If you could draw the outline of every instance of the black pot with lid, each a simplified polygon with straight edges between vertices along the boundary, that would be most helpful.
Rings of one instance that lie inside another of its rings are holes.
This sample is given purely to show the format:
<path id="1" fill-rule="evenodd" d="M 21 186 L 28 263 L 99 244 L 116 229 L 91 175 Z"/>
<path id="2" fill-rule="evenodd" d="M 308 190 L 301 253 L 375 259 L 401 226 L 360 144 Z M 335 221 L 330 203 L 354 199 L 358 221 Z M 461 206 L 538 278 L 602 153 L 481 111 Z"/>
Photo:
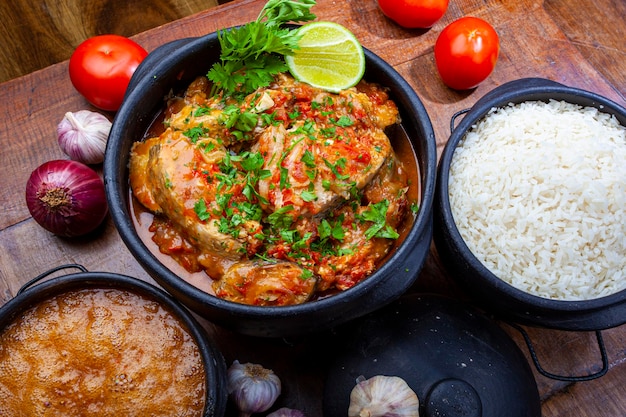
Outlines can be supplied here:
<path id="1" fill-rule="evenodd" d="M 430 294 L 410 294 L 403 297 L 385 309 L 364 318 L 339 331 L 345 341 L 345 348 L 339 352 L 327 375 L 324 396 L 324 417 L 345 416 L 350 403 L 350 394 L 360 376 L 368 379 L 378 375 L 401 377 L 418 396 L 420 403 L 420 417 L 502 417 L 541 417 L 541 406 L 536 382 L 527 360 L 515 342 L 493 321 L 481 312 L 462 302 L 445 296 Z"/>

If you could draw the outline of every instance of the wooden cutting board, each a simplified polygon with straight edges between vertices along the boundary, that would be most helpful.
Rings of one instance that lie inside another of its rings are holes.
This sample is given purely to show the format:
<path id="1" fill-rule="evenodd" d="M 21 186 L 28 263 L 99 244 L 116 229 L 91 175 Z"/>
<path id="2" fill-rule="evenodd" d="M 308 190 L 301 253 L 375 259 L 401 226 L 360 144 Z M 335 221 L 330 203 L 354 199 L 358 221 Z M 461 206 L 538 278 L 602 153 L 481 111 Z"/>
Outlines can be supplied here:
<path id="1" fill-rule="evenodd" d="M 395 25 L 381 14 L 375 0 L 320 0 L 313 10 L 320 20 L 332 20 L 349 27 L 365 46 L 389 62 L 405 77 L 424 103 L 434 126 L 439 152 L 450 134 L 450 118 L 457 111 L 468 107 L 494 87 L 516 78 L 538 76 L 599 93 L 622 105 L 626 105 L 626 22 L 626 5 L 623 1 L 605 0 L 584 3 L 577 0 L 452 0 L 445 17 L 430 30 L 406 30 Z M 121 273 L 152 281 L 126 249 L 110 220 L 93 236 L 71 240 L 52 236 L 32 221 L 24 201 L 24 186 L 31 171 L 46 160 L 66 158 L 57 145 L 55 129 L 65 112 L 91 108 L 72 87 L 67 72 L 67 60 L 0 85 L 0 166 L 3 182 L 0 190 L 0 305 L 8 301 L 27 280 L 57 265 L 78 262 L 90 270 Z M 322 377 L 317 366 L 323 360 L 306 339 L 288 340 L 259 340 L 234 334 L 202 320 L 208 332 L 215 337 L 227 360 L 254 361 L 275 369 L 282 378 L 286 388 L 279 404 L 303 410 L 309 417 L 321 416 Z M 433 46 L 438 34 L 445 25 L 465 14 L 480 17 L 492 23 L 500 35 L 501 53 L 496 69 L 489 79 L 471 92 L 453 92 L 440 82 L 434 65 Z M 618 417 L 626 415 L 626 397 L 623 393 L 623 384 L 626 379 L 626 326 L 602 331 L 609 357 L 610 370 L 604 377 L 590 382 L 574 383 L 558 382 L 536 374 L 545 417 L 568 416 Z M 264 4 L 263 0 L 237 0 L 138 34 L 134 39 L 149 50 L 175 39 L 197 36 L 254 19 Z M 593 333 L 576 333 L 528 328 L 542 364 L 551 372 L 567 374 L 584 374 L 598 370 L 599 356 Z M 447 293 L 454 291 L 454 286 L 444 272 L 433 249 L 414 290 Z M 505 326 L 515 340 L 526 350 L 520 335 Z"/>

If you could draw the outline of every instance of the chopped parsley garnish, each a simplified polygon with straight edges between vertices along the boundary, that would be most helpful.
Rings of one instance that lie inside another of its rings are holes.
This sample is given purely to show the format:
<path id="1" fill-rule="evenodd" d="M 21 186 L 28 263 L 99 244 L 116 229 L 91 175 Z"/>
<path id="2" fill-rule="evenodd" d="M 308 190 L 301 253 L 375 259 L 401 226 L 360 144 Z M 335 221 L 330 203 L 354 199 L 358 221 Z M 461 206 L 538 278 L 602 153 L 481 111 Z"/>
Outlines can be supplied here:
<path id="1" fill-rule="evenodd" d="M 307 269 L 303 268 L 302 267 L 302 272 L 300 278 L 304 280 L 306 280 L 312 277 L 313 277 L 313 272 Z"/>
<path id="2" fill-rule="evenodd" d="M 351 177 L 347 174 L 341 174 L 340 169 L 345 169 L 347 160 L 345 157 L 341 157 L 334 164 L 326 159 L 324 158 L 323 160 L 325 164 L 331 171 L 337 179 L 341 180 L 345 180 Z"/>
<path id="3" fill-rule="evenodd" d="M 311 202 L 317 200 L 318 197 L 317 196 L 314 191 L 310 190 L 304 190 L 306 191 L 302 191 L 300 195 L 303 201 L 307 202 Z"/>
<path id="4" fill-rule="evenodd" d="M 206 203 L 204 199 L 201 199 L 196 202 L 194 206 L 194 210 L 196 214 L 201 221 L 204 221 L 210 218 L 210 213 L 208 212 Z"/>
<path id="5" fill-rule="evenodd" d="M 333 219 L 332 223 L 327 220 L 328 219 L 323 219 L 318 226 L 318 233 L 322 241 L 331 238 L 342 242 L 345 236 L 345 231 L 343 225 L 344 216 L 340 215 L 337 219 Z"/>
<path id="6" fill-rule="evenodd" d="M 210 108 L 206 107 L 199 107 L 195 109 L 193 114 L 194 116 L 195 117 L 199 117 L 208 114 L 211 110 Z"/>
<path id="7" fill-rule="evenodd" d="M 245 152 L 241 154 L 240 161 L 241 165 L 243 169 L 249 172 L 254 172 L 258 170 L 262 167 L 264 163 L 264 159 L 262 155 L 258 152 Z"/>
<path id="8" fill-rule="evenodd" d="M 362 213 L 357 217 L 364 222 L 372 222 L 373 224 L 366 230 L 365 235 L 367 239 L 371 239 L 373 237 L 387 238 L 392 239 L 397 239 L 399 235 L 391 226 L 386 223 L 386 216 L 389 205 L 389 202 L 385 199 L 378 203 L 372 204 Z"/>
<path id="9" fill-rule="evenodd" d="M 265 162 L 263 156 L 258 152 L 250 152 L 246 151 L 241 154 L 239 160 L 242 167 L 246 172 L 245 176 L 243 180 L 244 184 L 244 188 L 242 192 L 250 202 L 256 199 L 266 204 L 266 199 L 259 194 L 255 187 L 259 181 L 271 177 L 271 171 L 264 169 L 262 169 Z"/>
<path id="10" fill-rule="evenodd" d="M 325 137 L 327 138 L 331 138 L 336 136 L 336 128 L 334 127 L 326 127 L 320 129 L 320 133 Z"/>
<path id="11" fill-rule="evenodd" d="M 258 204 L 247 202 L 240 202 L 237 206 L 241 212 L 245 214 L 247 219 L 258 221 L 262 219 L 263 212 L 261 208 Z"/>
<path id="12" fill-rule="evenodd" d="M 289 181 L 288 169 L 280 165 L 279 169 L 280 173 L 279 186 L 280 189 L 285 189 L 290 188 L 291 185 Z"/>
<path id="13" fill-rule="evenodd" d="M 301 160 L 305 165 L 306 167 L 311 168 L 316 168 L 315 158 L 314 157 L 312 153 L 308 150 L 306 150 L 301 158 Z"/>
<path id="14" fill-rule="evenodd" d="M 190 138 L 190 143 L 195 144 L 201 136 L 205 136 L 209 133 L 209 129 L 205 127 L 201 124 L 198 124 L 200 125 L 191 128 L 183 132 L 183 134 L 189 138 Z"/>
<path id="15" fill-rule="evenodd" d="M 270 114 L 266 113 L 260 113 L 259 116 L 263 126 L 277 126 L 281 124 L 282 123 L 281 121 L 276 119 L 276 114 L 275 112 Z"/>
<path id="16" fill-rule="evenodd" d="M 354 121 L 347 116 L 343 115 L 338 120 L 334 121 L 335 124 L 340 127 L 348 127 L 353 125 L 354 123 Z"/>
<path id="17" fill-rule="evenodd" d="M 173 184 L 170 177 L 166 173 L 165 178 L 165 186 L 168 190 L 169 189 L 173 188 Z"/>
<path id="18" fill-rule="evenodd" d="M 225 107 L 219 118 L 220 123 L 229 129 L 230 133 L 239 140 L 243 140 L 247 138 L 246 134 L 252 131 L 257 124 L 261 116 L 253 112 L 242 110 L 238 105 L 230 105 Z"/>
<path id="19" fill-rule="evenodd" d="M 217 204 L 222 210 L 227 211 L 228 211 L 229 207 L 229 203 L 232 196 L 232 194 L 222 193 L 216 195 L 215 200 Z"/>
<path id="20" fill-rule="evenodd" d="M 267 217 L 267 221 L 269 222 L 271 226 L 278 230 L 285 229 L 289 228 L 293 222 L 293 216 L 288 213 L 294 209 L 293 205 L 288 205 L 277 209 Z"/>
<path id="21" fill-rule="evenodd" d="M 314 122 L 310 120 L 306 120 L 302 125 L 296 127 L 296 128 L 293 132 L 293 134 L 298 135 L 302 135 L 306 136 L 309 140 L 315 141 L 316 126 Z"/>
<path id="22" fill-rule="evenodd" d="M 214 142 L 202 142 L 197 146 L 202 149 L 203 149 L 205 153 L 209 153 L 214 150 L 216 149 L 216 143 Z"/>

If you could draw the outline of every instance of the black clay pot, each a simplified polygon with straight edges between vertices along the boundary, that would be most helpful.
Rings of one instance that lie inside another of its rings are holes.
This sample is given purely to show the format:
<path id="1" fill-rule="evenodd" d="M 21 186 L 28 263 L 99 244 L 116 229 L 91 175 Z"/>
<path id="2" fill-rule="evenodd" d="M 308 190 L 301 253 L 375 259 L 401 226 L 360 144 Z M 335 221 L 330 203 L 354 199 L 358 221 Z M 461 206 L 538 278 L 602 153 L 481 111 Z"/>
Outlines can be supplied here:
<path id="1" fill-rule="evenodd" d="M 153 285 L 135 278 L 123 275 L 104 272 L 88 272 L 83 266 L 71 264 L 55 268 L 35 278 L 21 288 L 17 295 L 0 308 L 0 331 L 10 324 L 17 317 L 32 307 L 52 297 L 69 292 L 84 289 L 112 289 L 126 291 L 154 300 L 164 307 L 186 327 L 198 346 L 204 366 L 206 378 L 206 404 L 203 417 L 221 417 L 225 415 L 227 400 L 226 373 L 226 366 L 223 356 L 214 343 L 210 340 L 202 327 L 184 307 L 167 293 Z M 51 278 L 46 278 L 59 270 L 78 269 L 78 272 Z"/>
<path id="2" fill-rule="evenodd" d="M 492 108 L 505 106 L 509 103 L 518 103 L 526 101 L 537 101 L 561 100 L 583 106 L 593 106 L 606 113 L 613 114 L 622 125 L 626 126 L 626 109 L 599 95 L 544 79 L 532 78 L 517 80 L 503 85 L 493 90 L 477 101 L 453 130 L 440 159 L 434 211 L 434 240 L 441 260 L 449 269 L 453 278 L 484 308 L 514 322 L 542 327 L 574 331 L 587 331 L 607 329 L 626 323 L 626 289 L 606 297 L 582 301 L 564 301 L 547 299 L 529 294 L 513 287 L 490 272 L 471 252 L 463 240 L 453 219 L 448 195 L 449 170 L 455 149 L 468 130 Z"/>
<path id="3" fill-rule="evenodd" d="M 339 339 L 337 349 L 326 376 L 323 400 L 324 417 L 345 417 L 351 401 L 351 393 L 359 377 L 369 379 L 379 375 L 401 377 L 418 396 L 420 405 L 419 415 L 423 417 L 451 416 L 476 417 L 541 417 L 541 408 L 537 385 L 530 367 L 519 347 L 496 323 L 472 307 L 452 298 L 431 294 L 410 294 L 404 296 L 384 309 L 357 320 L 337 332 Z M 393 402 L 395 391 L 387 386 L 388 392 L 377 392 Z"/>
<path id="4" fill-rule="evenodd" d="M 206 74 L 211 65 L 219 59 L 220 49 L 216 34 L 211 34 L 200 38 L 184 39 L 167 44 L 150 54 L 138 69 L 131 83 L 127 96 L 114 121 L 109 138 L 104 166 L 104 179 L 111 216 L 123 240 L 131 252 L 151 276 L 170 293 L 199 315 L 217 324 L 241 333 L 257 336 L 274 337 L 309 333 L 327 329 L 382 307 L 400 296 L 414 283 L 428 253 L 432 236 L 432 208 L 436 175 L 436 147 L 433 129 L 428 114 L 413 89 L 393 68 L 370 51 L 365 50 L 366 62 L 365 79 L 388 87 L 392 98 L 400 109 L 403 127 L 410 138 L 421 174 L 419 180 L 421 195 L 420 209 L 410 230 L 403 241 L 373 275 L 351 289 L 337 295 L 295 306 L 279 307 L 257 307 L 233 303 L 213 296 L 182 279 L 161 263 L 142 241 L 135 230 L 129 209 L 128 164 L 131 145 L 142 138 L 156 116 L 164 106 L 163 98 L 172 90 L 181 91 L 197 76 Z"/>

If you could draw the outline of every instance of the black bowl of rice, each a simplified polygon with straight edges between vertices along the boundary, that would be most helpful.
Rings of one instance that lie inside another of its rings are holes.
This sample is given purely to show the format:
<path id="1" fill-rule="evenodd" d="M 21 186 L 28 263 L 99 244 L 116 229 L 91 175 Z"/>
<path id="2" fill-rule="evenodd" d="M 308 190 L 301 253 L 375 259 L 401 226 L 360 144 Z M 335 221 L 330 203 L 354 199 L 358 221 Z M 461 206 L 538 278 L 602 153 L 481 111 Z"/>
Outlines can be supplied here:
<path id="1" fill-rule="evenodd" d="M 599 95 L 544 79 L 532 78 L 514 81 L 496 88 L 478 101 L 463 117 L 453 131 L 440 159 L 436 193 L 434 241 L 441 260 L 461 287 L 485 309 L 518 323 L 563 330 L 582 331 L 607 329 L 626 323 L 626 109 Z"/>

